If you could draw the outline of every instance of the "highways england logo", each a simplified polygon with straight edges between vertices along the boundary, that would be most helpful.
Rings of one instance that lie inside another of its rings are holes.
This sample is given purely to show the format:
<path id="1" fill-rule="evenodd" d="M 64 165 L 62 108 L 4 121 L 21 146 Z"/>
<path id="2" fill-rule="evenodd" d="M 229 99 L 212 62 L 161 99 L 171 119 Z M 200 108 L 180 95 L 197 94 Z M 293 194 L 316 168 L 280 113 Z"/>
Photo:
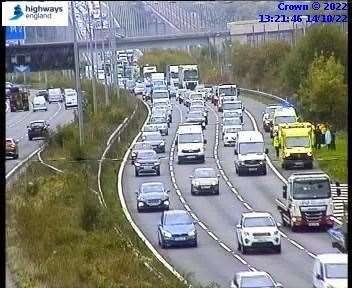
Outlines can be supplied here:
<path id="1" fill-rule="evenodd" d="M 9 1 L 2 3 L 2 14 L 3 18 L 2 25 L 5 26 L 68 26 L 68 1 L 22 1 L 21 3 Z"/>
<path id="2" fill-rule="evenodd" d="M 14 16 L 9 19 L 12 20 L 16 20 L 22 17 L 24 13 L 23 14 L 22 9 L 20 5 L 16 5 L 14 8 Z"/>

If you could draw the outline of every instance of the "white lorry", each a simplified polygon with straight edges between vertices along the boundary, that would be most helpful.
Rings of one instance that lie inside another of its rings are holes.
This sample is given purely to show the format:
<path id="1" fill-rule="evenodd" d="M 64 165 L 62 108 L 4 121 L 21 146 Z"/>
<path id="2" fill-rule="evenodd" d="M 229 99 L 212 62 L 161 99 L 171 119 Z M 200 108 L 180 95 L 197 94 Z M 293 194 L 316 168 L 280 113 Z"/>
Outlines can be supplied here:
<path id="1" fill-rule="evenodd" d="M 198 68 L 197 65 L 180 65 L 179 68 L 179 88 L 183 88 L 192 90 L 196 90 L 195 89 L 199 82 Z"/>
<path id="2" fill-rule="evenodd" d="M 143 69 L 143 76 L 144 80 L 149 79 L 151 79 L 151 74 L 157 72 L 157 67 L 155 66 L 144 66 Z"/>
<path id="3" fill-rule="evenodd" d="M 296 231 L 298 227 L 320 227 L 331 228 L 334 222 L 333 213 L 333 203 L 329 176 L 327 174 L 320 172 L 304 172 L 300 173 L 293 173 L 288 179 L 288 184 L 283 186 L 283 190 L 282 199 L 276 199 L 277 207 L 281 215 L 283 225 L 285 226 L 289 225 L 293 231 Z M 340 196 L 340 184 L 336 181 L 337 192 L 337 196 Z"/>
<path id="4" fill-rule="evenodd" d="M 77 92 L 73 89 L 69 89 L 71 90 L 65 91 L 65 108 L 66 110 L 70 108 L 77 108 L 78 106 L 78 97 Z"/>
<path id="5" fill-rule="evenodd" d="M 168 67 L 167 76 L 168 82 L 170 86 L 173 86 L 178 87 L 179 83 L 179 66 L 175 65 L 169 65 Z"/>
<path id="6" fill-rule="evenodd" d="M 151 73 L 151 78 L 153 86 L 166 86 L 165 80 L 165 76 L 164 73 L 157 72 L 155 73 Z"/>

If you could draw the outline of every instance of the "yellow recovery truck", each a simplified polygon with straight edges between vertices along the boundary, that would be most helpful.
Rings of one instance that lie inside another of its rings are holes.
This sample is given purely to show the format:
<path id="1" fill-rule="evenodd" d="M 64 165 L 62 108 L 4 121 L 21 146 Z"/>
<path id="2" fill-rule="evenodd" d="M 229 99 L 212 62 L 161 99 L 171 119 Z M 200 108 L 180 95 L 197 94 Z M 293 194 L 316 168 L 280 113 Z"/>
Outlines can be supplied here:
<path id="1" fill-rule="evenodd" d="M 279 148 L 280 150 L 279 155 L 281 160 L 282 168 L 284 169 L 288 169 L 291 167 L 300 167 L 309 169 L 313 169 L 313 156 L 314 134 L 314 127 L 311 123 L 307 122 L 300 123 L 296 122 L 297 123 L 285 124 L 279 124 L 279 129 L 278 133 L 279 141 Z"/>

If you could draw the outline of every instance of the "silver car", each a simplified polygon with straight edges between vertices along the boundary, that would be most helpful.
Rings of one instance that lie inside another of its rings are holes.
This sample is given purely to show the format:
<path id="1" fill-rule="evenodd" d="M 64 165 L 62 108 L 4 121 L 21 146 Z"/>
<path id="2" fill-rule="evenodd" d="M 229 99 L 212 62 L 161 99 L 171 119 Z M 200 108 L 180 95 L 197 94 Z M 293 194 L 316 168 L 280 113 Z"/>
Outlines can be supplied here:
<path id="1" fill-rule="evenodd" d="M 136 193 L 137 201 L 137 208 L 138 212 L 149 210 L 169 210 L 169 194 L 170 190 L 164 188 L 164 184 L 160 182 L 150 182 L 141 184 L 139 189 Z"/>
<path id="2" fill-rule="evenodd" d="M 197 168 L 193 171 L 193 175 L 190 176 L 191 182 L 191 193 L 192 195 L 201 194 L 212 194 L 219 195 L 219 181 L 220 175 L 217 175 L 214 169 L 212 168 Z"/>

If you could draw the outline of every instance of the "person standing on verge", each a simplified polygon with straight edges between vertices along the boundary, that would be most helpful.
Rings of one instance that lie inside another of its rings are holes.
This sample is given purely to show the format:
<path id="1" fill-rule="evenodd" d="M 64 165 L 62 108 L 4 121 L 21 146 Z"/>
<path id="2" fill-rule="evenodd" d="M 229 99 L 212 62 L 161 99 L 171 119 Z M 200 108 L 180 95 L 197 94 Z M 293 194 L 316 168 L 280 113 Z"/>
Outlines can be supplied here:
<path id="1" fill-rule="evenodd" d="M 273 139 L 273 145 L 276 151 L 276 156 L 278 159 L 279 155 L 279 140 L 278 135 L 275 135 Z"/>
<path id="2" fill-rule="evenodd" d="M 330 130 L 331 136 L 331 142 L 330 147 L 331 145 L 331 150 L 336 150 L 336 133 L 335 128 L 332 127 Z"/>
<path id="3" fill-rule="evenodd" d="M 316 127 L 315 134 L 316 148 L 319 149 L 320 149 L 321 141 L 321 133 L 320 126 L 319 123 Z"/>
<path id="4" fill-rule="evenodd" d="M 328 150 L 331 150 L 331 133 L 328 125 L 325 133 L 325 143 L 327 146 Z"/>

